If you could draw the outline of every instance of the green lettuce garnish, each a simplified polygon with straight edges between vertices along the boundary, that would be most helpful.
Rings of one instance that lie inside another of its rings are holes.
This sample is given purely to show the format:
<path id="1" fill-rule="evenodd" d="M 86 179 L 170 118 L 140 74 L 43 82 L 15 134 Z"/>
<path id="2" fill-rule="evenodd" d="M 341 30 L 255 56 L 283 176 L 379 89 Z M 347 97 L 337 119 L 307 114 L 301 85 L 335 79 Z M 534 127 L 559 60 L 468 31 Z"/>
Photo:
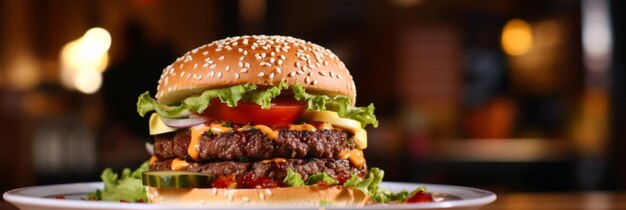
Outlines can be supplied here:
<path id="1" fill-rule="evenodd" d="M 161 104 L 146 92 L 140 95 L 137 102 L 137 112 L 142 116 L 151 111 L 156 111 L 161 117 L 176 118 L 186 117 L 191 113 L 201 113 L 210 105 L 210 101 L 215 98 L 219 98 L 221 102 L 231 107 L 236 107 L 239 101 L 251 102 L 260 105 L 263 109 L 267 109 L 271 107 L 271 100 L 280 95 L 282 91 L 290 88 L 284 80 L 277 85 L 263 90 L 257 90 L 257 86 L 249 84 L 231 86 L 226 88 L 209 90 L 204 91 L 201 95 L 189 97 L 176 104 Z M 374 113 L 374 105 L 371 104 L 366 107 L 354 107 L 350 98 L 343 96 L 337 96 L 331 97 L 324 95 L 318 95 L 307 93 L 300 83 L 291 87 L 296 100 L 307 102 L 307 110 L 323 111 L 327 110 L 337 112 L 340 117 L 352 119 L 360 122 L 363 128 L 369 125 L 378 126 L 378 122 Z"/>
<path id="2" fill-rule="evenodd" d="M 296 187 L 305 186 L 305 182 L 303 181 L 302 176 L 298 173 L 294 172 L 291 168 L 288 168 L 286 177 L 285 178 L 283 182 L 288 185 L 292 187 Z"/>
<path id="3" fill-rule="evenodd" d="M 414 195 L 419 191 L 426 191 L 426 187 L 420 187 L 410 192 L 405 190 L 395 193 L 387 189 L 382 189 L 378 186 L 382 182 L 384 175 L 384 171 L 378 168 L 371 168 L 368 175 L 364 178 L 362 178 L 356 175 L 352 175 L 343 185 L 345 187 L 349 187 L 360 191 L 369 196 L 371 200 L 377 203 L 399 202 L 403 202 Z M 295 172 L 290 168 L 288 168 L 286 178 L 284 179 L 284 183 L 292 187 L 315 185 L 321 181 L 325 181 L 327 184 L 332 185 L 338 184 L 339 182 L 324 172 L 312 175 L 305 181 L 303 180 L 301 175 Z"/>
<path id="4" fill-rule="evenodd" d="M 371 168 L 367 177 L 363 178 L 353 175 L 344 183 L 344 187 L 350 187 L 358 190 L 369 196 L 371 200 L 377 203 L 399 202 L 403 202 L 405 201 L 419 191 L 426 191 L 426 187 L 420 187 L 416 189 L 409 193 L 408 191 L 404 190 L 400 192 L 396 193 L 390 191 L 386 189 L 380 189 L 379 186 L 384 176 L 384 171 L 378 168 Z"/>
<path id="5" fill-rule="evenodd" d="M 322 172 L 323 173 L 317 173 L 310 176 L 309 177 L 306 182 L 307 185 L 313 185 L 319 183 L 320 181 L 324 181 L 325 182 L 329 185 L 334 185 L 338 183 L 339 182 L 327 174 Z"/>
<path id="6" fill-rule="evenodd" d="M 142 172 L 146 171 L 150 168 L 148 162 L 144 162 L 140 167 L 133 171 L 127 167 L 121 172 L 121 177 L 110 168 L 105 169 L 101 175 L 101 178 L 104 184 L 104 190 L 98 190 L 95 192 L 88 194 L 88 199 L 91 200 L 117 201 L 138 202 L 147 202 L 147 197 L 146 190 L 142 183 Z"/>
<path id="7" fill-rule="evenodd" d="M 271 106 L 271 100 L 279 95 L 280 95 L 282 89 L 283 90 L 290 88 L 289 87 L 286 81 L 281 81 L 278 85 L 274 86 L 263 91 L 261 91 L 257 92 L 252 95 L 252 101 L 257 104 L 261 106 L 264 109 L 269 109 Z"/>
<path id="8" fill-rule="evenodd" d="M 193 113 L 201 113 L 210 105 L 210 101 L 215 98 L 219 98 L 221 102 L 231 107 L 235 107 L 240 100 L 248 93 L 256 89 L 256 85 L 243 84 L 245 85 L 238 85 L 220 89 L 207 90 L 198 96 L 192 96 L 185 99 L 179 104 L 175 105 L 167 105 L 161 104 L 151 97 L 147 91 L 139 96 L 137 104 L 137 111 L 142 118 L 147 113 L 154 110 L 163 117 L 177 118 L 185 115 L 183 113 L 195 112 Z"/>

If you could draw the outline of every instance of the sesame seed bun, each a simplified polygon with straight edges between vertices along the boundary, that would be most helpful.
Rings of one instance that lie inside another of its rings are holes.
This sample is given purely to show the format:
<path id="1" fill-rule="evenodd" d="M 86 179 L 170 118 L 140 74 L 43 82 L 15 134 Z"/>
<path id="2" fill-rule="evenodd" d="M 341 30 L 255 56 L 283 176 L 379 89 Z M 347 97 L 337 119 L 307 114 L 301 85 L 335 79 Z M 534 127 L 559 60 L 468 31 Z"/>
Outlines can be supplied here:
<path id="1" fill-rule="evenodd" d="M 345 188 L 341 186 L 326 187 L 318 186 L 307 186 L 305 187 L 292 187 L 280 188 L 258 189 L 220 189 L 216 188 L 202 189 L 197 188 L 189 189 L 163 189 L 151 187 L 147 187 L 148 199 L 150 203 L 167 204 L 194 204 L 229 207 L 230 206 L 257 206 L 261 205 L 286 206 L 318 206 L 321 204 L 326 204 L 333 207 L 356 206 L 364 206 L 369 197 L 362 193 L 361 191 L 350 188 Z"/>
<path id="2" fill-rule="evenodd" d="M 301 84 L 310 92 L 332 96 L 343 95 L 351 98 L 354 104 L 356 97 L 356 92 L 353 79 L 343 62 L 329 50 L 313 43 L 287 36 L 261 36 L 245 36 L 228 38 L 220 40 L 201 46 L 186 53 L 164 69 L 158 84 L 156 97 L 159 102 L 167 104 L 175 102 L 207 90 L 243 84 L 254 84 L 260 86 L 273 86 L 284 80 L 290 85 Z"/>

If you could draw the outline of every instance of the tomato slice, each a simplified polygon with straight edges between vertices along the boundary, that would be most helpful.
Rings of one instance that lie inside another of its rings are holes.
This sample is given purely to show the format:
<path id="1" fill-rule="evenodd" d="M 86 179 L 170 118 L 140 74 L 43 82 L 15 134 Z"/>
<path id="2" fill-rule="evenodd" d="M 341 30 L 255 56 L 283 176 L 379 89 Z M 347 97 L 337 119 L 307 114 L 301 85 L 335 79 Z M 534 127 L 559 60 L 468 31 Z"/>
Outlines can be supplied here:
<path id="1" fill-rule="evenodd" d="M 245 124 L 250 123 L 268 125 L 281 125 L 293 123 L 302 113 L 305 108 L 305 104 L 294 100 L 280 99 L 273 99 L 270 109 L 262 109 L 259 105 L 252 103 L 238 103 L 238 107 L 230 107 L 217 100 L 212 101 L 210 106 L 202 114 L 212 118 L 239 124 Z"/>

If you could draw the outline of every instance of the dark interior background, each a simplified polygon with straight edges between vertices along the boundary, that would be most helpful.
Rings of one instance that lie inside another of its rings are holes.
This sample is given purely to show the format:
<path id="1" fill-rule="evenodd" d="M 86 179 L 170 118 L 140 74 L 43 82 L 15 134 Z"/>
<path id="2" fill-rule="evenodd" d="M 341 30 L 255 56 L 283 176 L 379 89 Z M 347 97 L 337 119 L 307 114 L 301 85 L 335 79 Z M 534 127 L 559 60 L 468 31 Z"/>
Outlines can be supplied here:
<path id="1" fill-rule="evenodd" d="M 388 0 L 374 1 L 346 0 L 324 1 L 250 0 L 199 1 L 141 0 L 30 0 L 16 1 L 6 0 L 0 3 L 0 192 L 23 186 L 98 180 L 100 172 L 106 167 L 116 168 L 135 167 L 149 158 L 143 143 L 150 140 L 147 130 L 147 119 L 139 117 L 135 110 L 136 96 L 145 91 L 153 92 L 162 69 L 189 49 L 225 37 L 250 34 L 276 34 L 293 36 L 317 43 L 332 50 L 344 61 L 354 77 L 358 92 L 357 105 L 375 104 L 381 127 L 368 129 L 370 146 L 365 152 L 369 165 L 381 167 L 386 171 L 386 180 L 472 186 L 499 192 L 572 191 L 589 190 L 626 190 L 624 111 L 624 21 L 619 16 L 624 4 L 616 0 L 480 0 L 468 1 L 446 0 Z M 92 84 L 93 92 L 87 93 L 67 82 L 67 74 L 76 75 L 64 67 L 62 49 L 94 27 L 101 27 L 110 33 L 111 42 L 106 66 L 80 82 Z"/>

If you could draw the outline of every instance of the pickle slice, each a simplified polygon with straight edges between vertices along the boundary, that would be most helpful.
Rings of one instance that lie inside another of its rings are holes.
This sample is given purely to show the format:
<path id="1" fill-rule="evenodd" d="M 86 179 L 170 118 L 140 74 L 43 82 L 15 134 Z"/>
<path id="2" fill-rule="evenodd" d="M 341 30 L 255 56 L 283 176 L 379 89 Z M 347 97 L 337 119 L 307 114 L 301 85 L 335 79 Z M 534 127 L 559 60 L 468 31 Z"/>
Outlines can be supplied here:
<path id="1" fill-rule="evenodd" d="M 211 174 L 206 174 L 194 172 L 184 171 L 147 171 L 142 173 L 142 182 L 144 186 L 147 186 L 159 188 L 210 188 L 211 184 L 215 180 L 215 175 Z"/>

